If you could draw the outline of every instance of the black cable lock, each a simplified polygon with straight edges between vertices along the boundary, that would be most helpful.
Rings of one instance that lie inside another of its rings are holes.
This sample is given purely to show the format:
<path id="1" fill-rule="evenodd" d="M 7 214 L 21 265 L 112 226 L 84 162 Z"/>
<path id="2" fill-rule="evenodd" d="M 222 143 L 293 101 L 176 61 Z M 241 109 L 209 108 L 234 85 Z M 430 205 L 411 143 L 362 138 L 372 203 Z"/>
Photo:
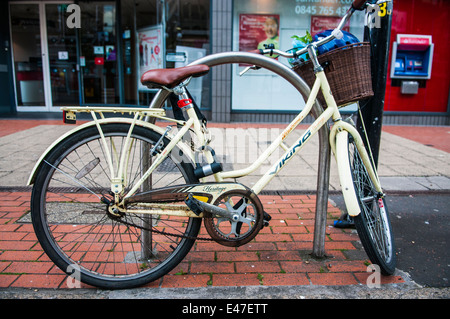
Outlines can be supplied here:
<path id="1" fill-rule="evenodd" d="M 195 175 L 198 179 L 206 177 L 217 173 L 222 171 L 223 169 L 221 164 L 217 162 L 214 150 L 211 147 L 207 146 L 202 146 L 201 151 L 208 149 L 213 157 L 214 160 L 213 163 L 204 165 L 202 166 L 199 162 L 197 154 L 200 152 L 196 152 L 195 158 L 196 164 L 196 168 L 194 169 L 194 173 Z"/>

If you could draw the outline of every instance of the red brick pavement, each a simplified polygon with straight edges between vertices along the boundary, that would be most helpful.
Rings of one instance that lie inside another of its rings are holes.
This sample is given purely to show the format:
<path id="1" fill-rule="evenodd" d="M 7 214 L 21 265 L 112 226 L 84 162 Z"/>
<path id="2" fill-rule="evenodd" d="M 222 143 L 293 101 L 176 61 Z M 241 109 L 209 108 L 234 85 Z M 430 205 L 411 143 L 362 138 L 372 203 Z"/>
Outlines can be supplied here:
<path id="1" fill-rule="evenodd" d="M 346 254 L 359 248 L 355 244 L 359 239 L 354 230 L 328 227 L 325 246 L 326 254 L 333 257 L 322 260 L 315 260 L 309 255 L 312 249 L 314 225 L 315 197 L 310 195 L 294 195 L 290 196 L 260 196 L 265 209 L 272 217 L 269 227 L 264 228 L 254 240 L 239 248 L 226 247 L 212 242 L 196 242 L 193 248 L 184 261 L 169 274 L 146 287 L 184 287 L 274 285 L 346 285 L 365 284 L 368 276 L 367 269 L 368 259 L 350 259 L 347 255 L 365 256 L 365 254 Z M 15 287 L 38 288 L 67 288 L 67 276 L 55 266 L 42 250 L 33 231 L 32 224 L 17 221 L 29 211 L 30 192 L 2 192 L 1 196 L 0 209 L 0 288 Z M 328 205 L 328 226 L 341 215 L 338 208 Z M 400 276 L 382 277 L 382 284 L 404 282 Z M 83 284 L 82 288 L 93 288 Z"/>
<path id="2" fill-rule="evenodd" d="M 207 286 L 292 285 L 344 285 L 365 284 L 369 275 L 367 271 L 368 259 L 350 259 L 348 255 L 365 255 L 363 254 L 345 254 L 350 251 L 356 251 L 360 245 L 354 245 L 360 240 L 354 230 L 342 230 L 331 227 L 333 220 L 337 219 L 341 213 L 336 207 L 328 206 L 328 223 L 325 247 L 328 258 L 323 260 L 314 260 L 309 255 L 312 249 L 314 228 L 315 197 L 310 195 L 294 195 L 292 196 L 260 196 L 266 211 L 273 216 L 269 228 L 264 228 L 254 240 L 246 245 L 238 248 L 225 247 L 215 243 L 197 242 L 185 260 L 169 274 L 147 286 L 150 287 L 203 287 Z M 18 222 L 23 215 L 29 212 L 30 192 L 1 192 L 0 213 L 0 288 L 15 287 L 42 288 L 67 288 L 67 276 L 53 264 L 40 247 L 31 224 Z M 0 137 L 40 125 L 49 125 L 62 124 L 62 120 L 0 120 Z M 382 284 L 405 282 L 400 276 L 382 277 Z M 215 127 L 223 127 L 219 123 L 211 123 Z M 223 124 L 227 127 L 234 124 Z M 83 288 L 91 288 L 83 284 Z"/>
<path id="3" fill-rule="evenodd" d="M 0 120 L 0 137 L 1 137 L 21 131 L 35 127 L 39 125 L 57 125 L 62 124 L 62 120 L 17 120 Z"/>
<path id="4" fill-rule="evenodd" d="M 406 138 L 437 149 L 450 153 L 450 126 L 383 126 L 383 131 Z"/>

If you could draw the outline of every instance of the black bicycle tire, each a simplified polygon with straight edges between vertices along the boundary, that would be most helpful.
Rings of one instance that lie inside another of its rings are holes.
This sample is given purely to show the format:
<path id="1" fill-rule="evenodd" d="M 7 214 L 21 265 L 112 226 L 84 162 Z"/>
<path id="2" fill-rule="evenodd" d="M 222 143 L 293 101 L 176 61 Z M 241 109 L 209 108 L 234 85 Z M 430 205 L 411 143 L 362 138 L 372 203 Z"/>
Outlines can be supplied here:
<path id="1" fill-rule="evenodd" d="M 201 225 L 201 219 L 197 218 L 191 218 L 184 234 L 192 238 L 182 238 L 183 242 L 172 255 L 168 261 L 157 267 L 155 271 L 145 273 L 129 278 L 105 278 L 101 276 L 93 274 L 81 268 L 80 281 L 93 286 L 106 289 L 125 289 L 142 286 L 163 276 L 169 272 L 179 264 L 189 252 L 195 241 L 192 237 L 198 236 Z M 51 167 L 47 165 L 42 165 L 37 173 L 31 196 L 31 209 L 32 221 L 35 232 L 41 246 L 52 261 L 63 271 L 70 275 L 72 274 L 67 267 L 74 264 L 55 246 L 55 244 L 49 237 L 44 219 L 41 213 L 40 198 L 45 195 L 45 187 L 47 176 L 51 172 Z M 69 153 L 70 148 L 79 143 L 99 136 L 98 129 L 94 126 L 83 129 L 77 132 L 63 140 L 53 148 L 45 158 L 50 164 L 60 160 Z M 114 134 L 123 134 L 128 132 L 129 128 L 128 124 L 115 123 L 111 124 L 102 125 L 102 129 L 105 135 Z M 160 134 L 148 128 L 136 126 L 133 131 L 133 136 L 139 136 L 155 142 L 159 140 Z M 194 174 L 194 169 L 191 163 L 183 160 L 180 164 L 185 171 L 187 178 L 187 183 L 197 183 L 198 181 Z M 170 141 L 164 137 L 164 144 L 167 145 Z M 173 151 L 179 151 L 176 147 Z M 179 155 L 183 156 L 181 150 Z"/>
<path id="2" fill-rule="evenodd" d="M 390 255 L 388 260 L 382 256 L 380 252 L 377 248 L 369 228 L 369 223 L 364 212 L 363 203 L 358 191 L 358 186 L 355 179 L 355 174 L 352 161 L 355 161 L 355 154 L 353 154 L 353 159 L 349 148 L 348 150 L 349 158 L 352 178 L 361 211 L 361 213 L 354 217 L 355 226 L 366 253 L 372 263 L 373 264 L 378 266 L 382 275 L 390 276 L 394 274 L 396 267 L 396 260 L 394 238 L 391 224 L 388 209 L 384 197 L 379 199 L 383 204 L 384 213 L 379 215 L 383 218 L 383 223 L 387 226 L 387 230 L 389 233 L 385 237 L 389 239 Z M 367 169 L 362 161 L 355 144 L 354 148 L 361 164 L 364 170 L 362 174 L 366 174 L 366 178 L 370 181 L 370 177 L 368 176 Z M 349 137 L 348 148 L 351 142 L 352 143 L 350 135 Z M 372 195 L 376 196 L 375 191 Z M 372 205 L 376 205 L 373 202 Z"/>

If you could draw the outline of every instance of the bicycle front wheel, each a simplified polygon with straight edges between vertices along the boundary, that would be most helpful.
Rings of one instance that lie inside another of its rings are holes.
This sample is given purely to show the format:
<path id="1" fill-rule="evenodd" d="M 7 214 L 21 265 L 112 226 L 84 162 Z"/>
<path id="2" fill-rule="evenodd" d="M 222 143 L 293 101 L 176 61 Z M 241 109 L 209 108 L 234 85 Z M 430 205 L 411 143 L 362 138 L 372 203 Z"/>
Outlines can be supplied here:
<path id="1" fill-rule="evenodd" d="M 358 200 L 361 212 L 359 215 L 354 218 L 356 228 L 364 248 L 368 256 L 372 263 L 379 266 L 380 270 L 383 275 L 392 275 L 395 271 L 396 259 L 393 235 L 385 197 L 381 197 L 376 190 L 354 141 L 352 136 L 349 134 L 348 147 L 348 151 L 351 171 L 354 187 Z"/>
<path id="2" fill-rule="evenodd" d="M 87 284 L 108 289 L 122 289 L 140 286 L 157 279 L 169 272 L 186 256 L 193 244 L 201 224 L 201 219 L 161 215 L 135 214 L 129 211 L 118 217 L 109 213 L 105 199 L 112 201 L 110 172 L 107 159 L 107 153 L 98 129 L 94 126 L 80 131 L 63 140 L 45 158 L 39 171 L 33 188 L 31 202 L 31 212 L 33 225 L 40 244 L 49 257 L 60 269 Z M 161 137 L 157 132 L 137 126 L 133 129 L 130 142 L 127 147 L 125 143 L 129 128 L 128 124 L 105 124 L 102 128 L 113 166 L 116 170 L 124 147 L 126 156 L 125 179 L 126 189 L 131 188 L 149 166 L 152 157 L 149 152 Z M 194 176 L 192 164 L 183 158 L 183 153 L 175 147 L 172 152 L 156 169 L 147 180 L 145 190 L 181 184 L 199 182 Z M 179 236 L 171 236 L 163 233 L 171 233 Z M 164 144 L 168 144 L 169 140 L 165 138 Z"/>

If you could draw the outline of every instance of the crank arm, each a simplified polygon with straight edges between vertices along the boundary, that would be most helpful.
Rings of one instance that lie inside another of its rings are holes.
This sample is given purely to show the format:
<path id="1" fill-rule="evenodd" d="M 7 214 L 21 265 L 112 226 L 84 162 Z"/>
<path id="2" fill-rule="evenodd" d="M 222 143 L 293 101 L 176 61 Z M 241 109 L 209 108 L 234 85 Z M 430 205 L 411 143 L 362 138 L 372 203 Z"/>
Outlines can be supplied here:
<path id="1" fill-rule="evenodd" d="M 198 184 L 194 184 L 190 185 L 181 185 L 161 188 L 137 194 L 124 199 L 124 205 L 135 203 L 166 203 L 181 202 L 185 200 L 188 194 L 188 191 L 194 188 Z M 210 198 L 207 199 L 210 200 Z"/>
<path id="2" fill-rule="evenodd" d="M 190 193 L 185 201 L 186 205 L 188 206 L 191 211 L 198 215 L 205 212 L 228 219 L 234 221 L 239 221 L 240 218 L 238 214 L 231 213 L 224 209 L 208 203 L 203 202 L 197 199 Z"/>

